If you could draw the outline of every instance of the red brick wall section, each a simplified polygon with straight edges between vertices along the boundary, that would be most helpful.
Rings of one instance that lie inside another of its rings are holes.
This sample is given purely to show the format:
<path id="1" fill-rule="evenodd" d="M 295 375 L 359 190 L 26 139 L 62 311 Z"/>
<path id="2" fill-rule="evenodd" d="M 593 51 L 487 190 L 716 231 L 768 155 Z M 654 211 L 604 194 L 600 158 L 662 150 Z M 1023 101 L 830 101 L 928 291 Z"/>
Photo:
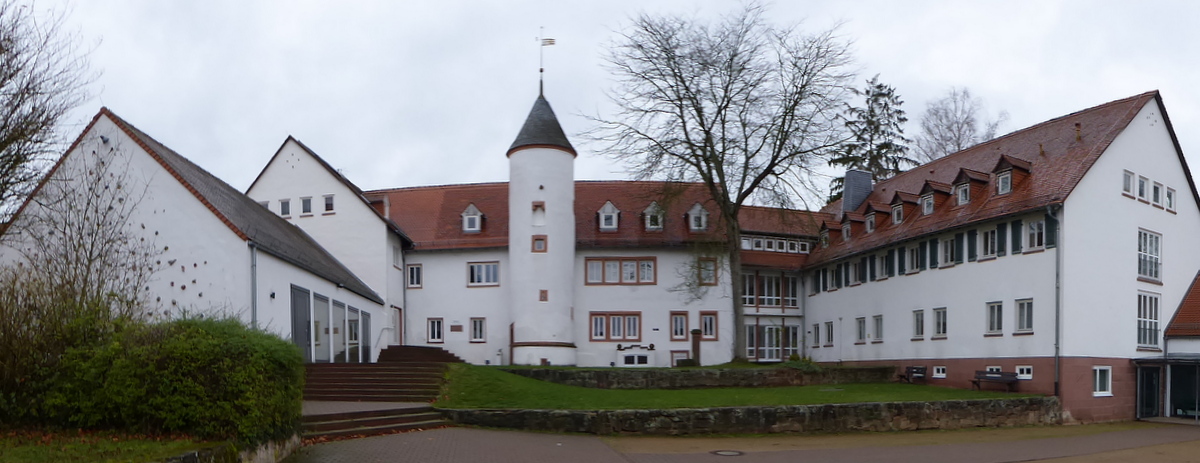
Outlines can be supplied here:
<path id="1" fill-rule="evenodd" d="M 1097 422 L 1135 419 L 1136 389 L 1136 369 L 1128 358 L 1063 357 L 1062 362 L 1061 397 L 1065 422 Z M 1025 357 L 1019 358 L 914 359 L 884 361 L 842 362 L 847 366 L 868 366 L 895 365 L 901 374 L 906 366 L 924 366 L 928 368 L 927 385 L 961 388 L 973 388 L 972 380 L 977 370 L 983 370 L 990 366 L 1000 366 L 1002 371 L 1015 371 L 1018 365 L 1033 365 L 1033 380 L 1020 380 L 1015 389 L 1019 393 L 1054 395 L 1054 357 Z M 1092 390 L 1092 366 L 1112 366 L 1112 397 L 1094 397 Z M 932 378 L 934 366 L 947 366 L 947 378 Z M 1002 390 L 1005 386 L 999 383 L 982 383 L 982 388 L 990 390 Z"/>

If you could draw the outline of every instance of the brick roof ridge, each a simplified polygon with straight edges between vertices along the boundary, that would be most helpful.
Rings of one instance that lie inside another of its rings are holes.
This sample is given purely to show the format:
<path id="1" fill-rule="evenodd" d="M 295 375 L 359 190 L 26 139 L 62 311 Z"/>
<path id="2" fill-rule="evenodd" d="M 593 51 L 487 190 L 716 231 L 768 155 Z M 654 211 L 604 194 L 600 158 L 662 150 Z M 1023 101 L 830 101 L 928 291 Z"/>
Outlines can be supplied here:
<path id="1" fill-rule="evenodd" d="M 415 186 L 386 188 L 380 189 L 367 190 L 363 193 L 367 195 L 378 194 L 384 194 L 392 192 L 427 190 L 450 189 L 506 185 L 510 182 L 504 181 L 494 181 L 492 182 L 462 183 L 454 184 L 442 184 Z"/>

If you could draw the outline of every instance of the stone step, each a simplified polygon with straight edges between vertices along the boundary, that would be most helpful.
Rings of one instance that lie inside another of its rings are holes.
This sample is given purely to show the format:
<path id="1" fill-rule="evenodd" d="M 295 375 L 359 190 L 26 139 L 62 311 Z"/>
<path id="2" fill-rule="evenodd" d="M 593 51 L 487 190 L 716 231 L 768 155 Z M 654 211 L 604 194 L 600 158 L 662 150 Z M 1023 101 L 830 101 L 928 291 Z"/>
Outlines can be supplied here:
<path id="1" fill-rule="evenodd" d="M 434 407 L 426 405 L 397 408 L 368 410 L 341 412 L 310 415 L 303 416 L 301 420 L 302 424 L 330 421 L 340 421 L 352 419 L 357 417 L 368 418 L 408 414 L 420 414 L 434 412 Z"/>
<path id="2" fill-rule="evenodd" d="M 339 391 L 335 393 L 304 393 L 303 399 L 310 401 L 337 401 L 360 402 L 429 402 L 437 396 L 436 392 L 428 393 L 413 393 L 367 392 Z"/>
<path id="3" fill-rule="evenodd" d="M 367 436 L 399 431 L 425 430 L 448 426 L 448 422 L 439 419 L 420 422 L 390 425 L 358 427 L 354 428 L 334 431 L 312 432 L 313 433 L 306 432 L 302 434 L 303 438 L 337 437 L 352 436 Z"/>
<path id="4" fill-rule="evenodd" d="M 398 379 L 369 377 L 367 378 L 310 378 L 306 381 L 305 385 L 340 386 L 344 386 L 351 387 L 360 385 L 381 386 L 416 386 L 420 387 L 427 386 L 440 386 L 442 382 L 439 378 L 416 378 Z"/>
<path id="5" fill-rule="evenodd" d="M 325 395 L 335 395 L 339 394 L 358 395 L 416 395 L 435 396 L 439 392 L 440 388 L 436 387 L 430 388 L 413 388 L 405 387 L 385 389 L 381 388 L 355 387 L 306 387 L 303 392 L 305 397 Z"/>
<path id="6" fill-rule="evenodd" d="M 442 414 L 434 411 L 411 414 L 396 414 L 387 416 L 367 417 L 361 417 L 342 420 L 303 423 L 303 433 L 311 433 L 337 431 L 360 428 L 364 428 L 427 422 L 443 420 Z"/>

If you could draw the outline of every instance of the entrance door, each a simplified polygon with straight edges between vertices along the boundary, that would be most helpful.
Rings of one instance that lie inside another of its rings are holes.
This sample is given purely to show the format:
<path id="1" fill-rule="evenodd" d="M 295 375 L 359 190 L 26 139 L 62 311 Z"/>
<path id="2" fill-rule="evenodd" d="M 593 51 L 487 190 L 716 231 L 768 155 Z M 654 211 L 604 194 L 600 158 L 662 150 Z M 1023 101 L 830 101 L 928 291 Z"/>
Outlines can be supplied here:
<path id="1" fill-rule="evenodd" d="M 1160 379 L 1161 369 L 1158 367 L 1138 367 L 1137 397 L 1137 418 L 1147 418 L 1160 416 L 1160 396 L 1161 392 Z"/>
<path id="2" fill-rule="evenodd" d="M 776 361 L 781 359 L 781 340 L 780 327 L 776 326 L 766 326 L 763 330 L 764 335 L 762 340 L 763 350 L 760 360 Z"/>
<path id="3" fill-rule="evenodd" d="M 312 339 L 310 313 L 310 296 L 307 290 L 293 286 L 291 290 L 292 332 L 292 337 L 293 341 L 301 350 L 306 363 L 312 363 Z"/>

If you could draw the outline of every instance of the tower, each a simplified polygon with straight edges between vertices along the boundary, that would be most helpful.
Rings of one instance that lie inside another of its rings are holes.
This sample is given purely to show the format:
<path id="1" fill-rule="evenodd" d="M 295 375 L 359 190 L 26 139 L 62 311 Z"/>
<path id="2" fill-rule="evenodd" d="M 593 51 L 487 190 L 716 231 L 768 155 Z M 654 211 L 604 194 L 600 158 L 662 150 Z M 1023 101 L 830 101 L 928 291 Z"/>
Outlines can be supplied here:
<path id="1" fill-rule="evenodd" d="M 534 364 L 575 365 L 576 358 L 572 321 L 575 249 L 574 184 L 573 166 L 576 153 L 563 131 L 548 101 L 540 93 L 522 128 L 507 153 L 510 169 L 509 192 L 509 260 L 510 274 L 509 305 L 513 319 L 512 360 L 514 364 Z"/>

